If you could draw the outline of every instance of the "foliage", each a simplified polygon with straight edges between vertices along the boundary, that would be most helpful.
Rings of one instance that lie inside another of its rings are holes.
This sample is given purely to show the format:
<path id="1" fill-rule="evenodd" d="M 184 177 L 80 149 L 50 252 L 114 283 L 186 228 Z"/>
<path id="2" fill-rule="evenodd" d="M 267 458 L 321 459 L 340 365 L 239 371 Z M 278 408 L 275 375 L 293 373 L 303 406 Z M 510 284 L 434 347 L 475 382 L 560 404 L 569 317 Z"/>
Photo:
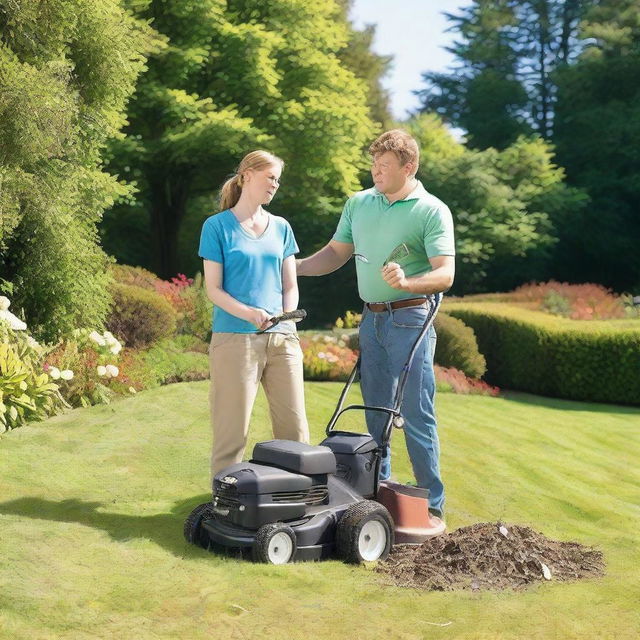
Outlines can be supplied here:
<path id="1" fill-rule="evenodd" d="M 141 78 L 128 109 L 127 136 L 111 144 L 110 167 L 137 187 L 137 197 L 121 204 L 108 215 L 114 219 L 133 211 L 144 213 L 148 219 L 153 251 L 152 268 L 165 279 L 178 272 L 177 244 L 187 211 L 198 220 L 199 227 L 215 205 L 200 196 L 214 193 L 247 151 L 263 146 L 283 157 L 287 165 L 274 210 L 287 215 L 309 249 L 330 233 L 335 213 L 346 195 L 358 187 L 358 175 L 363 166 L 362 148 L 376 130 L 368 114 L 366 81 L 358 79 L 338 57 L 349 41 L 349 26 L 342 7 L 333 0 L 312 4 L 304 0 L 276 0 L 266 3 L 256 0 L 228 3 L 218 0 L 170 0 L 160 3 L 132 0 L 127 3 L 139 18 L 151 21 L 168 45 L 150 57 L 147 72 Z M 108 247 L 118 257 L 118 244 Z M 113 227 L 108 237 L 118 240 Z"/>
<path id="2" fill-rule="evenodd" d="M 318 333 L 310 337 L 302 337 L 300 341 L 303 353 L 304 376 L 306 380 L 346 380 L 354 367 L 358 357 L 357 352 L 349 348 L 345 339 L 331 335 Z"/>
<path id="3" fill-rule="evenodd" d="M 551 281 L 546 283 L 521 285 L 505 299 L 520 302 L 534 303 L 539 309 L 578 320 L 588 320 L 622 318 L 627 315 L 624 300 L 601 285 L 593 284 L 587 284 L 575 285 Z"/>
<path id="4" fill-rule="evenodd" d="M 106 331 L 102 334 L 88 329 L 78 329 L 73 331 L 72 335 L 55 346 L 45 359 L 44 368 L 50 376 L 58 381 L 61 395 L 73 407 L 108 404 L 115 394 L 128 394 L 136 391 L 128 380 L 124 380 L 120 373 L 119 361 L 122 345 L 110 332 Z"/>
<path id="5" fill-rule="evenodd" d="M 146 383 L 146 388 L 152 388 L 156 386 L 178 382 L 187 381 L 204 380 L 209 378 L 209 363 L 206 344 L 190 336 L 177 336 L 162 340 L 151 347 L 140 355 L 141 360 L 140 365 L 144 366 Z"/>
<path id="6" fill-rule="evenodd" d="M 160 294 L 133 285 L 115 284 L 112 289 L 114 302 L 107 323 L 108 329 L 129 347 L 135 348 L 151 344 L 164 337 L 172 335 L 176 329 L 176 312 L 169 303 Z"/>
<path id="7" fill-rule="evenodd" d="M 521 135 L 535 131 L 548 138 L 551 134 L 556 90 L 554 71 L 571 63 L 585 46 L 579 35 L 579 23 L 594 0 L 475 0 L 455 14 L 445 14 L 458 38 L 448 50 L 456 57 L 455 67 L 446 73 L 433 72 L 422 75 L 428 87 L 420 92 L 424 110 L 434 110 L 454 125 L 466 129 L 471 146 L 482 149 L 490 147 L 505 148 Z"/>
<path id="8" fill-rule="evenodd" d="M 640 254 L 637 249 L 637 239 L 640 235 L 640 219 L 637 214 L 637 204 L 640 199 L 640 147 L 637 142 L 640 137 L 640 28 L 637 21 L 640 6 L 636 0 L 607 0 L 598 3 L 588 15 L 582 32 L 591 43 L 577 62 L 557 73 L 558 97 L 554 138 L 559 160 L 566 168 L 568 182 L 586 190 L 591 198 L 591 205 L 570 218 L 567 227 L 559 229 L 560 240 L 554 266 L 554 276 L 576 282 L 599 282 L 618 291 L 632 290 L 640 294 Z"/>
<path id="9" fill-rule="evenodd" d="M 28 422 L 42 420 L 56 413 L 64 407 L 65 403 L 59 392 L 58 387 L 42 369 L 42 360 L 45 354 L 45 348 L 36 341 L 24 330 L 13 331 L 5 320 L 0 319 L 0 433 L 21 426 Z"/>
<path id="10" fill-rule="evenodd" d="M 640 404 L 640 376 L 636 375 L 640 354 L 640 328 L 635 321 L 577 321 L 560 318 L 499 303 L 480 303 L 450 302 L 447 307 L 447 313 L 461 319 L 474 330 L 480 349 L 487 361 L 486 381 L 501 387 L 563 398 L 625 404 Z"/>
<path id="11" fill-rule="evenodd" d="M 465 325 L 462 321 L 443 312 L 439 312 L 434 323 L 437 335 L 436 351 L 434 361 L 443 368 L 452 368 L 458 370 L 465 376 L 478 379 L 482 377 L 486 370 L 486 363 L 485 359 L 478 349 L 477 341 L 472 329 Z"/>
<path id="12" fill-rule="evenodd" d="M 151 48 L 153 40 L 149 26 L 132 18 L 116 0 L 65 0 L 43 4 L 38 0 L 0 3 L 0 34 L 3 44 L 0 50 L 0 205 L 2 212 L 0 227 L 0 280 L 12 284 L 15 307 L 22 308 L 35 336 L 51 340 L 79 325 L 102 326 L 109 306 L 107 257 L 99 246 L 96 226 L 104 210 L 130 190 L 102 170 L 101 150 L 107 138 L 116 134 L 125 121 L 122 110 L 144 65 L 143 52 Z"/>
<path id="13" fill-rule="evenodd" d="M 455 393 L 467 395 L 484 395 L 496 397 L 500 394 L 500 390 L 496 387 L 492 386 L 481 380 L 465 375 L 465 373 L 453 367 L 443 367 L 435 364 L 434 370 L 439 392 L 442 387 Z"/>
<path id="14" fill-rule="evenodd" d="M 437 116 L 429 113 L 414 118 L 407 123 L 407 128 L 418 141 L 422 153 L 418 177 L 423 180 L 428 189 L 447 204 L 454 215 L 456 235 L 457 271 L 454 293 L 464 293 L 491 288 L 509 288 L 536 277 L 537 257 L 544 264 L 545 253 L 553 244 L 554 225 L 560 225 L 566 212 L 580 207 L 584 202 L 584 195 L 563 185 L 564 171 L 554 163 L 553 149 L 540 138 L 521 138 L 502 151 L 491 149 L 480 151 L 469 150 L 454 139 Z"/>
<path id="15" fill-rule="evenodd" d="M 110 265 L 110 271 L 115 281 L 122 284 L 133 285 L 156 292 L 156 285 L 161 281 L 160 278 L 150 271 L 141 267 L 117 264 Z"/>
<path id="16" fill-rule="evenodd" d="M 334 326 L 338 329 L 350 329 L 357 328 L 360 324 L 363 314 L 347 310 L 344 317 L 340 317 L 336 319 Z"/>

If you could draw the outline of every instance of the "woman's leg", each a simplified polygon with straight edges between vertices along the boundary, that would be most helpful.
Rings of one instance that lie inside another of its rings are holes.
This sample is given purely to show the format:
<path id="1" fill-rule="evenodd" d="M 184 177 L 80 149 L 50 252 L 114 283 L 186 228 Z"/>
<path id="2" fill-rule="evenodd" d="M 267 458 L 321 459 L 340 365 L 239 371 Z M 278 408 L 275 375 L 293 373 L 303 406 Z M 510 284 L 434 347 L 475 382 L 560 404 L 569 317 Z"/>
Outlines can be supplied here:
<path id="1" fill-rule="evenodd" d="M 245 450 L 250 418 L 258 386 L 266 360 L 266 336 L 260 335 L 228 333 L 213 333 L 210 348 L 210 362 L 211 384 L 210 396 L 213 439 L 211 466 L 212 477 L 218 472 L 230 465 L 241 461 Z"/>
<path id="2" fill-rule="evenodd" d="M 267 348 L 267 359 L 262 378 L 262 382 L 269 404 L 274 434 L 274 438 L 309 442 L 309 434 L 304 401 L 303 371 L 302 352 L 297 334 L 290 334 L 270 333 Z"/>

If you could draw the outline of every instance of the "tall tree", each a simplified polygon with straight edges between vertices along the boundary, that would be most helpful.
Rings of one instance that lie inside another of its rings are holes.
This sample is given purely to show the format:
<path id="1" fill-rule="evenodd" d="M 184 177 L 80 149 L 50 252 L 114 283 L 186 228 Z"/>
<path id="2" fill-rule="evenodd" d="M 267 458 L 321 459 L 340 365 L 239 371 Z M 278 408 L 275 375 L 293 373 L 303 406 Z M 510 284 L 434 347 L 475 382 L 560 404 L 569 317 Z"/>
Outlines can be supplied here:
<path id="1" fill-rule="evenodd" d="M 23 311 L 32 332 L 49 340 L 78 326 L 101 326 L 109 306 L 106 269 L 107 257 L 99 246 L 96 226 L 104 209 L 127 190 L 102 169 L 101 156 L 106 139 L 117 132 L 124 122 L 123 109 L 144 64 L 143 52 L 155 46 L 150 29 L 124 11 L 117 0 L 54 0 L 45 3 L 38 0 L 0 0 L 0 289 L 12 298 L 13 308 Z"/>
<path id="2" fill-rule="evenodd" d="M 437 116 L 423 113 L 406 124 L 418 142 L 422 153 L 418 176 L 429 190 L 448 204 L 452 211 L 456 227 L 457 272 L 454 292 L 460 294 L 491 290 L 505 290 L 543 273 L 554 241 L 554 226 L 566 213 L 582 207 L 584 194 L 563 184 L 564 171 L 555 164 L 552 147 L 540 138 L 530 139 L 522 137 L 501 152 L 493 148 L 481 151 L 469 149 L 454 139 Z"/>
<path id="3" fill-rule="evenodd" d="M 620 291 L 629 290 L 640 293 L 640 253 L 637 248 L 640 235 L 640 216 L 637 211 L 640 200 L 640 51 L 640 0 L 602 0 L 589 12 L 583 25 L 583 36 L 590 44 L 576 64 L 562 70 L 556 77 L 559 88 L 554 139 L 560 160 L 566 168 L 569 182 L 586 190 L 591 198 L 591 205 L 574 218 L 572 224 L 559 228 L 560 238 L 556 258 L 556 270 L 560 277 L 576 281 L 596 281 Z"/>
<path id="4" fill-rule="evenodd" d="M 246 151 L 263 146 L 283 157 L 286 163 L 285 177 L 275 207 L 289 216 L 298 234 L 320 241 L 318 227 L 333 219 L 343 196 L 358 187 L 358 175 L 363 165 L 362 147 L 376 129 L 368 115 L 367 86 L 342 64 L 338 56 L 348 42 L 349 32 L 342 8 L 332 0 L 312 5 L 304 0 L 272 0 L 267 3 L 256 0 L 131 0 L 129 4 L 140 18 L 152 21 L 154 28 L 168 40 L 168 46 L 149 59 L 149 70 L 141 79 L 129 107 L 127 136 L 113 145 L 111 167 L 132 178 L 138 190 L 135 202 L 121 204 L 111 215 L 118 216 L 132 211 L 148 211 L 153 252 L 151 267 L 164 277 L 176 274 L 178 239 L 187 212 L 195 210 L 199 219 L 215 211 L 210 198 Z"/>
<path id="5" fill-rule="evenodd" d="M 495 147 L 504 148 L 522 134 L 534 131 L 549 139 L 552 132 L 556 89 L 553 77 L 554 71 L 575 59 L 583 46 L 577 36 L 579 21 L 594 0 L 476 0 L 457 15 L 446 14 L 452 28 L 460 37 L 449 50 L 457 59 L 452 73 L 425 73 L 423 77 L 428 86 L 417 94 L 421 97 L 423 110 L 435 110 L 449 122 L 468 131 L 468 143 L 477 148 Z"/>

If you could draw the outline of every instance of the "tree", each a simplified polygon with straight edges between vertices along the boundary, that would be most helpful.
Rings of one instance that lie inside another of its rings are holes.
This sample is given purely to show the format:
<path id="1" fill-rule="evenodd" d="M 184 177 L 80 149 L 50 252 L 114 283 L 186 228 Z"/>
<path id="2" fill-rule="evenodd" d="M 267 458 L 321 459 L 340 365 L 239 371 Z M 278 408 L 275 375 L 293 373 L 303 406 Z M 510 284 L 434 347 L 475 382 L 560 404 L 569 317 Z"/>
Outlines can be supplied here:
<path id="1" fill-rule="evenodd" d="M 368 114 L 366 85 L 340 62 L 339 55 L 348 41 L 349 31 L 340 6 L 333 1 L 311 4 L 303 0 L 273 0 L 268 3 L 250 0 L 166 0 L 162 3 L 137 0 L 129 4 L 140 18 L 151 21 L 169 45 L 152 56 L 129 107 L 126 137 L 113 143 L 110 167 L 132 180 L 138 190 L 135 202 L 123 203 L 109 215 L 115 218 L 148 211 L 152 245 L 152 268 L 164 278 L 175 274 L 178 268 L 178 244 L 182 225 L 189 216 L 199 227 L 206 216 L 216 211 L 211 197 L 247 151 L 262 146 L 281 156 L 286 164 L 283 184 L 273 208 L 287 215 L 307 251 L 324 241 L 346 194 L 358 188 L 358 175 L 363 166 L 362 148 L 376 130 Z"/>
<path id="2" fill-rule="evenodd" d="M 79 326 L 101 326 L 109 307 L 107 257 L 99 246 L 96 226 L 104 209 L 127 190 L 101 168 L 101 154 L 106 138 L 115 134 L 124 122 L 123 109 L 144 64 L 143 52 L 154 45 L 149 27 L 133 19 L 115 0 L 59 0 L 43 3 L 37 0 L 10 1 L 0 0 L 0 225 L 0 286 L 12 299 L 14 310 L 22 309 L 33 333 L 48 340 Z"/>
<path id="3" fill-rule="evenodd" d="M 593 0 L 475 0 L 470 6 L 462 9 L 459 15 L 446 14 L 454 29 L 462 38 L 449 48 L 458 60 L 452 73 L 424 73 L 427 88 L 419 92 L 424 110 L 434 110 L 452 124 L 467 130 L 469 143 L 476 148 L 504 148 L 520 135 L 536 132 L 548 139 L 552 132 L 556 88 L 552 77 L 555 70 L 568 64 L 576 58 L 583 45 L 577 37 L 578 24 Z"/>
<path id="4" fill-rule="evenodd" d="M 508 289 L 538 275 L 545 268 L 549 250 L 553 245 L 554 224 L 565 214 L 583 204 L 584 195 L 563 185 L 564 171 L 553 163 L 553 148 L 539 137 L 529 138 L 522 137 L 501 152 L 493 148 L 482 151 L 468 149 L 454 139 L 436 115 L 424 114 L 408 122 L 408 129 L 419 142 L 421 157 L 418 175 L 429 191 L 441 199 L 451 208 L 455 223 L 457 256 L 457 271 L 454 293 L 463 294 L 481 291 Z"/>
<path id="5" fill-rule="evenodd" d="M 592 281 L 602 283 L 619 291 L 640 289 L 640 253 L 637 246 L 640 235 L 640 218 L 637 213 L 640 196 L 640 98 L 640 2 L 636 0 L 604 0 L 591 10 L 582 27 L 582 35 L 590 44 L 577 63 L 557 73 L 558 97 L 554 137 L 559 159 L 566 168 L 569 182 L 586 190 L 591 198 L 591 205 L 574 218 L 571 225 L 561 229 L 555 267 L 559 277 L 574 281 Z"/>

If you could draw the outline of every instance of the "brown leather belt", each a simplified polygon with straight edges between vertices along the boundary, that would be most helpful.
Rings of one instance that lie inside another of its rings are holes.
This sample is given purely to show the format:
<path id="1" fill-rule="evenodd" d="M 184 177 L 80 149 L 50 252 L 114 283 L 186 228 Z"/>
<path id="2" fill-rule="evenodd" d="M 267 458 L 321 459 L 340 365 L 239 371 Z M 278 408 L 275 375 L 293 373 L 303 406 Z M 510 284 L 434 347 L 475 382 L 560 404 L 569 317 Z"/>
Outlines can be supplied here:
<path id="1" fill-rule="evenodd" d="M 368 309 L 374 312 L 381 312 L 388 311 L 389 309 L 397 309 L 409 307 L 418 307 L 426 305 L 426 298 L 412 298 L 410 299 L 404 299 L 395 301 L 388 303 L 365 303 Z"/>

